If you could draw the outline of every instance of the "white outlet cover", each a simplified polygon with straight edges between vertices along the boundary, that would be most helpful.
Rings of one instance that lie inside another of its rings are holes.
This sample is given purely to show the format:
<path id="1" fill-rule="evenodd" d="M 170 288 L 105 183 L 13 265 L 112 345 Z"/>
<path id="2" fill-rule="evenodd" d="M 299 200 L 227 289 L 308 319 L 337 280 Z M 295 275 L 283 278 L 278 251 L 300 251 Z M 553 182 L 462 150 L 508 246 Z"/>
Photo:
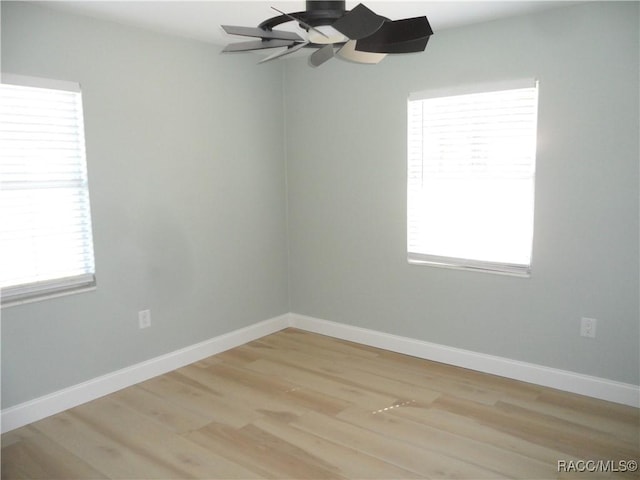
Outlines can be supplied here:
<path id="1" fill-rule="evenodd" d="M 140 329 L 147 328 L 151 326 L 151 321 L 150 310 L 143 310 L 138 312 L 139 327 Z"/>
<path id="2" fill-rule="evenodd" d="M 581 317 L 580 335 L 584 337 L 595 338 L 596 334 L 597 319 L 584 317 L 582 319 Z"/>

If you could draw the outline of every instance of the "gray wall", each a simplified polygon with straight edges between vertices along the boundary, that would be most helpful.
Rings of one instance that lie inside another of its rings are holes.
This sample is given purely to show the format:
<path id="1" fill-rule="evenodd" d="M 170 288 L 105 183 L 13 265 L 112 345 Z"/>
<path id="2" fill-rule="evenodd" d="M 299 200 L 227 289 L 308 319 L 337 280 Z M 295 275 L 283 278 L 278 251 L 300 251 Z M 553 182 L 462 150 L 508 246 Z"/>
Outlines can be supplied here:
<path id="1" fill-rule="evenodd" d="M 374 67 L 334 61 L 312 70 L 302 60 L 287 64 L 285 86 L 288 176 L 291 306 L 293 312 L 442 344 L 639 385 L 639 148 L 639 57 L 638 2 L 585 4 L 435 33 L 424 54 L 390 57 Z M 540 81 L 539 121 L 533 273 L 529 279 L 408 265 L 406 261 L 406 99 L 409 92 L 439 87 L 533 77 Z M 598 318 L 597 339 L 580 338 L 578 334 L 581 315 Z"/>
<path id="2" fill-rule="evenodd" d="M 638 4 L 593 3 L 436 33 L 424 54 L 391 57 L 374 67 L 334 61 L 312 70 L 303 59 L 256 66 L 254 55 L 218 55 L 219 47 L 163 36 L 22 3 L 2 2 L 2 70 L 14 73 L 80 81 L 83 87 L 98 283 L 97 291 L 2 310 L 2 408 L 7 407 L 288 311 L 639 385 L 639 360 L 638 61 Z M 540 121 L 533 273 L 530 279 L 411 266 L 405 260 L 406 172 L 406 96 L 411 91 L 461 84 L 534 76 L 540 80 Z M 591 340 L 577 336 L 580 316 L 598 317 L 598 338 Z M 151 308 L 153 328 L 138 330 L 137 310 Z"/>
<path id="3" fill-rule="evenodd" d="M 288 312 L 282 93 L 282 68 L 277 64 L 260 66 L 260 75 L 255 74 L 255 57 L 240 55 L 220 56 L 220 48 L 75 16 L 24 3 L 2 2 L 2 71 L 81 82 L 83 93 L 98 286 L 96 291 L 2 310 L 2 404 L 4 408 L 277 315 Z M 150 307 L 153 327 L 138 330 L 137 311 Z"/>

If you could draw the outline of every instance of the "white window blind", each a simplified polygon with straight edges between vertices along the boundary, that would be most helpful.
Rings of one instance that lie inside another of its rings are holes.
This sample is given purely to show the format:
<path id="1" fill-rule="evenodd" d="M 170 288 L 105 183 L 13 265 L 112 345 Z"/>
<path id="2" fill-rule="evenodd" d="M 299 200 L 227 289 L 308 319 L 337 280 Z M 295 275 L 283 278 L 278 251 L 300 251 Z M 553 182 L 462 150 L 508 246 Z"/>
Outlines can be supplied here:
<path id="1" fill-rule="evenodd" d="M 408 261 L 412 263 L 480 270 L 519 275 L 529 275 L 532 254 L 538 82 L 530 80 L 528 86 L 443 96 L 435 96 L 423 93 L 410 96 L 408 104 Z"/>
<path id="2" fill-rule="evenodd" d="M 0 283 L 3 304 L 89 287 L 95 284 L 94 258 L 86 163 L 82 101 L 79 85 L 69 83 L 3 75 L 0 93 Z"/>

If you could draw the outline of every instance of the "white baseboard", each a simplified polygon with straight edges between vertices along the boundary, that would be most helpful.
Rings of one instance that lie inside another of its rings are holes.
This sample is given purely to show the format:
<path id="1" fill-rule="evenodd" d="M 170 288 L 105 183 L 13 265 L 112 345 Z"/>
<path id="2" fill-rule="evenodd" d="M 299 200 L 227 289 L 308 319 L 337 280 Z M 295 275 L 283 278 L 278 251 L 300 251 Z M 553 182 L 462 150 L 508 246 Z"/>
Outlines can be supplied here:
<path id="1" fill-rule="evenodd" d="M 59 391 L 2 410 L 0 420 L 2 433 L 12 430 L 114 392 L 187 365 L 286 328 L 290 322 L 290 314 L 284 315 L 266 320 L 190 346 L 87 381 Z"/>
<path id="2" fill-rule="evenodd" d="M 205 341 L 96 378 L 68 388 L 2 410 L 0 420 L 2 434 L 12 430 L 179 368 L 286 328 L 291 327 L 430 360 L 566 391 L 640 408 L 640 386 L 633 385 L 475 352 L 385 333 L 297 314 L 285 314 L 213 338 Z"/>
<path id="3" fill-rule="evenodd" d="M 291 314 L 290 326 L 304 330 L 417 357 L 535 384 L 640 408 L 640 386 L 610 380 L 538 365 L 446 346 L 400 336 L 296 314 Z"/>

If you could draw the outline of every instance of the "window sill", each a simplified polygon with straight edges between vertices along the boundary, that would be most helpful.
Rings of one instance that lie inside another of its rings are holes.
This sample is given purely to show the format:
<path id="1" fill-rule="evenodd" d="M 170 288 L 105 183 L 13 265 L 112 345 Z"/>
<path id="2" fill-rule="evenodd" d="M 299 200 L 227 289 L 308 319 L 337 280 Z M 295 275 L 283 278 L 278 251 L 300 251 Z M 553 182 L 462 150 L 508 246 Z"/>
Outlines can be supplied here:
<path id="1" fill-rule="evenodd" d="M 94 291 L 97 289 L 95 283 L 94 285 L 72 288 L 51 293 L 46 293 L 20 298 L 4 300 L 2 301 L 1 308 L 3 309 L 26 304 L 34 303 L 48 300 L 82 293 Z"/>
<path id="2" fill-rule="evenodd" d="M 531 278 L 530 266 L 515 265 L 485 262 L 479 262 L 469 261 L 462 259 L 432 258 L 418 254 L 413 254 L 409 253 L 407 260 L 410 265 L 435 267 L 448 269 L 468 271 L 525 278 Z"/>

